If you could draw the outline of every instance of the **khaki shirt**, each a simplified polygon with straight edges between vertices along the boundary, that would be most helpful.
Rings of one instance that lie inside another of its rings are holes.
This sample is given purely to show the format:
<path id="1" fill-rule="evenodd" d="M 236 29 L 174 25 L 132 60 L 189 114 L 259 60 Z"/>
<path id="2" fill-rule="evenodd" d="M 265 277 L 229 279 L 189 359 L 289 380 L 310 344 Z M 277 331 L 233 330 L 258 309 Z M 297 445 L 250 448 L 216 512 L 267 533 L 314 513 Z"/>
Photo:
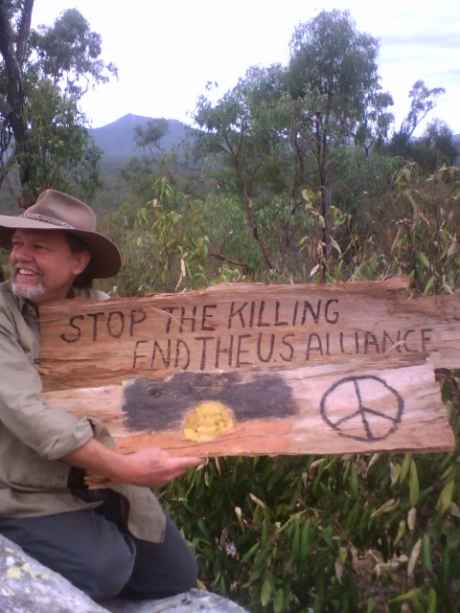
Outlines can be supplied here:
<path id="1" fill-rule="evenodd" d="M 28 517 L 53 514 L 97 507 L 102 502 L 84 500 L 69 488 L 70 466 L 59 459 L 83 445 L 93 437 L 109 446 L 114 446 L 106 429 L 92 419 L 75 417 L 62 408 L 52 408 L 43 400 L 41 380 L 37 370 L 39 354 L 39 323 L 36 307 L 31 303 L 14 295 L 8 282 L 0 284 L 0 517 Z M 121 494 L 129 504 L 127 527 L 135 537 L 154 542 L 163 541 L 165 528 L 165 516 L 156 498 L 148 488 L 126 485 L 118 485 L 111 488 Z M 102 299 L 107 295 L 90 289 L 83 297 Z"/>

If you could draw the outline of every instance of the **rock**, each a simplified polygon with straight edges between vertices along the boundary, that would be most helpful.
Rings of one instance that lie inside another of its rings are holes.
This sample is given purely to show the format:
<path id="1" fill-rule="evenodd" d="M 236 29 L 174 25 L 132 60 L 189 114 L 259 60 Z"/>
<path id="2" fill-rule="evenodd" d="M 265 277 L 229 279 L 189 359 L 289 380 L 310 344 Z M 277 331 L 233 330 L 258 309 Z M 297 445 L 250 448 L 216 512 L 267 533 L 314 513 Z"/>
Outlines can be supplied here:
<path id="1" fill-rule="evenodd" d="M 40 564 L 29 556 L 20 548 L 9 540 L 0 535 L 0 612 L 5 613 L 102 613 L 108 611 L 97 604 L 60 575 Z"/>
<path id="2" fill-rule="evenodd" d="M 246 610 L 229 600 L 212 593 L 192 588 L 189 592 L 172 597 L 159 600 L 153 600 L 138 602 L 131 602 L 120 599 L 116 599 L 112 601 L 103 603 L 103 606 L 112 613 L 247 613 Z"/>
<path id="3" fill-rule="evenodd" d="M 208 592 L 194 589 L 186 593 L 160 600 L 151 600 L 134 602 L 122 599 L 115 599 L 98 604 L 91 599 L 60 575 L 44 566 L 29 556 L 19 547 L 8 539 L 0 535 L 0 613 L 161 613 L 246 613 L 244 609 L 229 600 Z"/>

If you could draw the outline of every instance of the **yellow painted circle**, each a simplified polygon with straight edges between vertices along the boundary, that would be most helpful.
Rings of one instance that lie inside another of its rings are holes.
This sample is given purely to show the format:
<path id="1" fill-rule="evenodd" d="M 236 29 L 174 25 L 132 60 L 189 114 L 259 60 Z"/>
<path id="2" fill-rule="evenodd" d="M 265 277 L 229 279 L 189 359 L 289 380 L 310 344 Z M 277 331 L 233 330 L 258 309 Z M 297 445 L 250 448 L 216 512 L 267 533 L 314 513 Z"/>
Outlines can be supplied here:
<path id="1" fill-rule="evenodd" d="M 218 401 L 202 401 L 193 410 L 186 415 L 184 422 L 184 428 L 183 433 L 185 438 L 197 442 L 206 442 L 211 441 L 223 434 L 227 433 L 234 429 L 234 422 L 233 413 L 230 408 Z"/>

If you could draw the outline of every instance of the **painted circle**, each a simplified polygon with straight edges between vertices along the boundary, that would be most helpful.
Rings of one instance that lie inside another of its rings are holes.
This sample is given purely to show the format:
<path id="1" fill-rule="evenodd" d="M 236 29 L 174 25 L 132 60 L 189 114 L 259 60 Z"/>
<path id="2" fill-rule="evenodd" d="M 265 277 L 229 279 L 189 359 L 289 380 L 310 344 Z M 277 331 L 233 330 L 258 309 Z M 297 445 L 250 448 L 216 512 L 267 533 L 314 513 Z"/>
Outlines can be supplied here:
<path id="1" fill-rule="evenodd" d="M 320 407 L 320 412 L 324 421 L 341 436 L 361 441 L 371 442 L 385 439 L 398 429 L 404 410 L 404 401 L 400 394 L 383 379 L 373 375 L 345 377 L 336 382 L 326 391 L 321 400 Z M 388 395 L 388 401 L 384 409 L 375 409 L 370 405 L 374 402 L 374 398 L 367 397 L 366 388 L 369 384 L 375 389 L 376 385 L 382 386 L 382 392 Z M 337 412 L 337 407 L 342 403 L 341 398 L 351 386 L 353 398 L 352 406 L 347 406 Z M 347 431 L 349 424 L 353 422 L 353 431 Z"/>
<path id="2" fill-rule="evenodd" d="M 186 439 L 197 442 L 209 442 L 233 430 L 235 425 L 234 420 L 233 411 L 222 402 L 209 400 L 200 402 L 197 406 L 186 415 L 184 421 L 183 434 Z"/>

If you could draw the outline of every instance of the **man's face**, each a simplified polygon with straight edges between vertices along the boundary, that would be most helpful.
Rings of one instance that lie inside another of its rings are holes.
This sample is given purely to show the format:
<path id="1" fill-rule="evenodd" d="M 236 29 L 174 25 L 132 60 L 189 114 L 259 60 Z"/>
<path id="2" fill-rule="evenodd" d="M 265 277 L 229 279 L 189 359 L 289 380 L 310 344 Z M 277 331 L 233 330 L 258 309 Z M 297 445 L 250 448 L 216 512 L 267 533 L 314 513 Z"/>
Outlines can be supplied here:
<path id="1" fill-rule="evenodd" d="M 72 253 L 65 233 L 60 231 L 16 230 L 12 239 L 12 245 L 9 260 L 12 271 L 12 288 L 16 295 L 28 299 L 36 304 L 40 304 L 66 298 L 75 278 L 85 269 L 90 259 L 90 254 L 86 251 Z"/>

